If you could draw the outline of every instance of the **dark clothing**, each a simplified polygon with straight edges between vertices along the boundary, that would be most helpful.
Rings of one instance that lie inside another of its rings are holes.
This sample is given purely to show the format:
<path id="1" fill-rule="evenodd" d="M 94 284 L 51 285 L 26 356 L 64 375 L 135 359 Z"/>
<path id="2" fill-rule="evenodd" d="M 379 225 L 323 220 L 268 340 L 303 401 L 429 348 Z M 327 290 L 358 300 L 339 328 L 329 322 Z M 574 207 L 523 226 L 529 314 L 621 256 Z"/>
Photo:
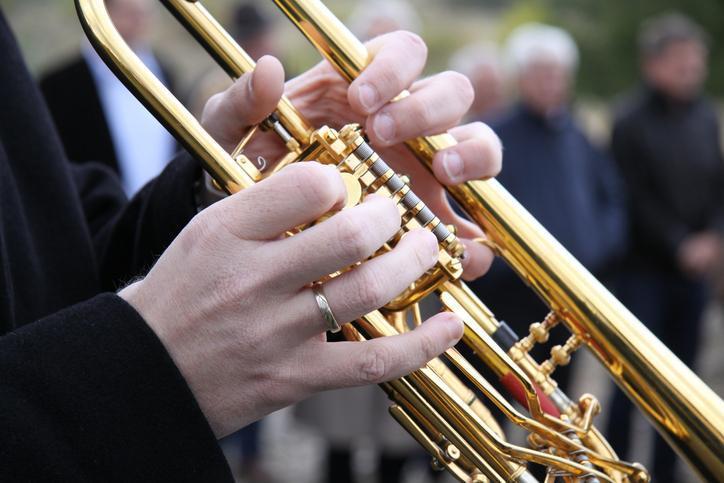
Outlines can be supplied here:
<path id="1" fill-rule="evenodd" d="M 676 254 L 681 241 L 690 234 L 712 229 L 724 232 L 724 161 L 721 150 L 719 125 L 714 109 L 706 100 L 700 99 L 687 103 L 671 101 L 651 90 L 645 89 L 640 92 L 622 108 L 614 127 L 612 142 L 613 153 L 625 179 L 630 200 L 631 236 L 631 249 L 627 257 L 630 264 L 678 273 Z"/>
<path id="2" fill-rule="evenodd" d="M 689 367 L 694 364 L 698 349 L 702 314 L 706 305 L 708 290 L 704 281 L 696 280 L 681 272 L 678 266 L 677 254 L 681 242 L 689 235 L 705 230 L 724 230 L 724 160 L 721 153 L 719 127 L 714 109 L 702 98 L 688 103 L 675 102 L 649 89 L 643 89 L 625 104 L 615 123 L 612 141 L 613 152 L 621 169 L 628 192 L 630 218 L 631 246 L 626 256 L 627 268 L 622 275 L 619 293 L 621 301 L 666 345 Z M 626 459 L 629 446 L 631 404 L 619 389 L 615 388 L 607 434 L 614 449 Z M 675 482 L 675 466 L 679 458 L 658 434 L 655 438 L 652 481 Z"/>
<path id="3" fill-rule="evenodd" d="M 67 157 L 75 162 L 102 162 L 119 174 L 119 167 L 113 142 L 107 121 L 103 111 L 97 88 L 87 63 L 82 57 L 78 58 L 44 76 L 40 82 L 40 87 L 66 151 Z"/>
<path id="4" fill-rule="evenodd" d="M 187 158 L 174 162 L 128 204 L 115 176 L 105 168 L 88 164 L 79 166 L 68 163 L 41 97 L 26 68 L 5 19 L 0 12 L 0 184 L 0 405 L 0 481 L 230 481 L 230 474 L 212 432 L 184 380 L 157 337 L 134 309 L 113 293 L 96 295 L 115 288 L 149 266 L 195 213 L 192 184 L 199 174 L 197 164 Z"/>
<path id="5" fill-rule="evenodd" d="M 615 170 L 610 160 L 588 141 L 569 113 L 563 112 L 553 119 L 543 119 L 522 106 L 516 106 L 500 118 L 491 120 L 490 124 L 502 141 L 504 149 L 503 170 L 497 178 L 509 192 L 585 266 L 596 273 L 601 271 L 621 252 L 624 239 L 624 212 Z M 507 322 L 520 336 L 526 334 L 530 323 L 543 319 L 548 309 L 502 260 L 496 260 L 486 276 L 471 284 L 473 288 L 498 316 Z M 560 382 L 568 377 L 566 370 L 562 368 L 553 376 Z"/>
<path id="6" fill-rule="evenodd" d="M 500 118 L 492 120 L 490 124 L 502 141 L 504 151 L 503 168 L 497 179 L 567 250 L 585 266 L 596 273 L 623 251 L 625 221 L 623 196 L 618 175 L 610 159 L 587 139 L 569 112 L 565 111 L 550 119 L 543 118 L 519 104 Z"/>
<path id="7" fill-rule="evenodd" d="M 117 173 L 120 173 L 119 164 L 115 146 L 101 102 L 97 86 L 87 62 L 83 57 L 78 57 L 44 75 L 40 81 L 40 87 L 56 126 L 68 158 L 76 163 L 97 162 L 105 164 Z M 174 82 L 169 70 L 161 66 L 163 73 L 163 82 L 174 93 Z"/>

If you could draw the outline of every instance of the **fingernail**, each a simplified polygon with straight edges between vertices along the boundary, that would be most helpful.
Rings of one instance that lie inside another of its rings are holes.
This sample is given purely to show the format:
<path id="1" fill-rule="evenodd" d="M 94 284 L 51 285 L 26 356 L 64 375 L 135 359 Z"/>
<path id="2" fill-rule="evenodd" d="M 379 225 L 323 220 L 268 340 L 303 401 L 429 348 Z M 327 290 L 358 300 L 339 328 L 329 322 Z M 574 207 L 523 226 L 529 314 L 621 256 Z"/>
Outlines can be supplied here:
<path id="1" fill-rule="evenodd" d="M 394 139 L 395 133 L 395 124 L 393 118 L 388 114 L 382 113 L 377 115 L 374 121 L 373 128 L 378 139 L 385 143 L 389 144 Z"/>
<path id="2" fill-rule="evenodd" d="M 379 100 L 379 95 L 377 89 L 371 84 L 364 83 L 359 86 L 358 93 L 360 102 L 367 112 L 370 113 L 374 111 L 377 107 Z"/>
<path id="3" fill-rule="evenodd" d="M 463 164 L 462 160 L 460 156 L 457 152 L 453 151 L 449 151 L 444 154 L 442 162 L 443 168 L 445 172 L 451 181 L 455 183 L 461 181 L 461 177 L 463 173 Z"/>

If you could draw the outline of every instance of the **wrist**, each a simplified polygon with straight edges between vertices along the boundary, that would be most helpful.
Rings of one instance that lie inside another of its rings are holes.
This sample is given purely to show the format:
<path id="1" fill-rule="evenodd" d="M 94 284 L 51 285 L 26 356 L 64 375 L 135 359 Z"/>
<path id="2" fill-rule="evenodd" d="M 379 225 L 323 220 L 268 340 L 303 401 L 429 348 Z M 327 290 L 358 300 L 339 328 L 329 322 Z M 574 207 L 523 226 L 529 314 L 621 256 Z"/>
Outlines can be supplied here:
<path id="1" fill-rule="evenodd" d="M 178 362 L 169 345 L 168 336 L 167 331 L 163 329 L 163 324 L 159 324 L 159 318 L 153 314 L 152 306 L 147 302 L 143 285 L 144 279 L 140 279 L 123 288 L 117 295 L 126 301 L 141 317 L 144 321 L 153 331 L 163 344 L 178 366 Z"/>

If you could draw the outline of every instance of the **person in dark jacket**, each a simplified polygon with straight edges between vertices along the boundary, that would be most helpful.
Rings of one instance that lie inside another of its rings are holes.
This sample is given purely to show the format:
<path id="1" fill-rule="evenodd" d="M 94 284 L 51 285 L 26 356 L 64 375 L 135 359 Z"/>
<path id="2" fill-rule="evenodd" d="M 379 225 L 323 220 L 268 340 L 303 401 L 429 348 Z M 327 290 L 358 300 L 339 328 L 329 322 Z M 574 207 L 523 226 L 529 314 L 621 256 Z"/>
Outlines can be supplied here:
<path id="1" fill-rule="evenodd" d="M 506 54 L 516 77 L 520 100 L 505 113 L 490 121 L 491 127 L 499 134 L 504 146 L 504 167 L 498 179 L 509 192 L 568 250 L 588 269 L 600 276 L 624 248 L 624 213 L 620 187 L 613 164 L 604 153 L 589 141 L 571 114 L 569 106 L 571 91 L 578 59 L 577 47 L 568 33 L 557 28 L 538 24 L 526 24 L 515 30 L 506 42 Z M 548 309 L 522 280 L 500 260 L 496 260 L 489 275 L 473 283 L 474 289 L 499 318 L 506 321 L 520 336 L 527 335 L 529 324 L 543 320 Z M 563 389 L 568 385 L 569 367 L 559 367 L 552 376 Z M 533 354 L 540 358 L 548 357 L 550 351 L 546 347 Z"/>
<path id="2" fill-rule="evenodd" d="M 724 230 L 724 159 L 721 152 L 719 124 L 713 105 L 701 95 L 706 73 L 707 49 L 704 32 L 684 16 L 670 14 L 652 19 L 644 25 L 639 39 L 644 81 L 644 86 L 626 102 L 616 118 L 612 141 L 613 152 L 624 176 L 628 192 L 631 228 L 631 245 L 626 257 L 627 270 L 621 284 L 621 299 L 687 366 L 695 363 L 702 313 L 708 298 L 707 275 L 721 260 L 722 234 Z M 623 393 L 616 389 L 608 432 L 615 449 L 624 456 L 628 453 L 631 405 Z M 662 438 L 656 435 L 652 481 L 675 481 L 674 468 L 677 458 Z"/>
<path id="3" fill-rule="evenodd" d="M 361 343 L 326 343 L 325 313 L 308 283 L 371 254 L 399 229 L 399 212 L 391 200 L 376 197 L 336 215 L 295 237 L 280 238 L 289 228 L 314 220 L 345 203 L 344 183 L 335 168 L 301 162 L 198 213 L 193 188 L 200 174 L 196 163 L 181 156 L 127 203 L 116 178 L 106 167 L 68 164 L 43 101 L 27 70 L 4 16 L 0 14 L 0 195 L 0 481 L 232 481 L 216 440 L 272 411 L 321 390 L 380 381 L 407 373 L 458 341 L 463 325 L 452 315 L 438 315 L 410 334 Z M 459 75 L 444 74 L 427 80 L 411 104 L 388 103 L 400 91 L 411 86 L 424 64 L 424 45 L 404 32 L 377 39 L 371 47 L 382 53 L 351 87 L 325 63 L 290 83 L 287 93 L 300 105 L 304 95 L 319 96 L 336 89 L 343 104 L 305 105 L 309 119 L 316 123 L 332 109 L 364 122 L 384 155 L 402 139 L 448 128 L 469 107 L 471 89 Z M 340 324 L 352 320 L 389 300 L 437 260 L 437 244 L 433 235 L 422 230 L 408 235 L 394 250 L 324 284 L 325 297 Z M 262 58 L 253 72 L 210 101 L 203 123 L 226 150 L 234 146 L 245 128 L 269 116 L 284 88 L 284 70 L 274 58 Z M 500 154 L 497 140 L 476 124 L 452 130 L 462 142 L 437 156 L 434 167 L 446 184 L 469 178 L 493 175 L 499 168 Z M 411 108 L 425 100 L 451 108 L 436 119 L 410 126 Z M 469 242 L 468 275 L 480 275 L 490 252 Z M 279 152 L 278 144 L 257 145 L 272 160 Z M 439 184 L 426 194 L 442 200 Z M 472 154 L 487 151 L 488 162 Z M 437 207 L 448 218 L 452 208 Z M 374 277 L 395 271 L 396 277 Z"/>
<path id="4" fill-rule="evenodd" d="M 69 158 L 77 163 L 98 162 L 105 164 L 118 173 L 127 195 L 131 196 L 162 170 L 177 148 L 175 140 L 114 75 L 88 43 L 83 41 L 80 55 L 54 68 L 41 77 L 40 86 Z M 118 31 L 151 71 L 174 93 L 175 87 L 171 72 L 154 55 L 148 41 L 155 12 L 150 0 L 108 0 L 106 5 Z"/>

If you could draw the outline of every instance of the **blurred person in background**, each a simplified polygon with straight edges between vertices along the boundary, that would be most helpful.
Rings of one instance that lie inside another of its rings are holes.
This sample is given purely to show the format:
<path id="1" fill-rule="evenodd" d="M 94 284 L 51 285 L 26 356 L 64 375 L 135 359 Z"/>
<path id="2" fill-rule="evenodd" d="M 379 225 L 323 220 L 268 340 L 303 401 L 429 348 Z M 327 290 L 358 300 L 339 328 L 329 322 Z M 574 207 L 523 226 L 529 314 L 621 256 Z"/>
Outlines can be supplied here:
<path id="1" fill-rule="evenodd" d="M 724 161 L 721 150 L 719 125 L 713 104 L 702 96 L 702 88 L 707 76 L 707 36 L 698 25 L 680 14 L 666 14 L 651 19 L 643 24 L 639 38 L 643 85 L 622 107 L 614 125 L 612 149 L 627 184 L 631 225 L 631 240 L 621 292 L 622 301 L 687 365 L 692 365 L 696 357 L 702 314 L 709 297 L 708 282 L 709 271 L 721 262 L 724 225 Z M 618 453 L 627 456 L 629 447 L 631 402 L 616 389 L 608 431 L 609 439 Z M 653 481 L 674 481 L 674 470 L 677 459 L 673 451 L 657 434 L 654 451 Z"/>
<path id="2" fill-rule="evenodd" d="M 463 47 L 454 54 L 450 61 L 450 68 L 467 76 L 472 83 L 475 93 L 475 98 L 467 117 L 471 120 L 484 120 L 500 113 L 504 106 L 505 100 L 505 84 L 499 49 L 493 42 L 477 42 Z"/>
<path id="3" fill-rule="evenodd" d="M 498 178 L 510 193 L 585 266 L 600 277 L 623 250 L 625 221 L 624 208 L 619 182 L 613 163 L 590 142 L 571 114 L 570 105 L 579 56 L 576 44 L 568 33 L 558 28 L 540 24 L 525 24 L 514 30 L 506 41 L 505 54 L 517 87 L 519 99 L 508 111 L 489 123 L 501 138 L 504 148 L 504 168 Z M 472 283 L 472 287 L 500 319 L 505 320 L 521 336 L 526 335 L 530 324 L 543 319 L 548 310 L 533 291 L 500 259 L 494 262 L 488 277 Z M 565 391 L 569 379 L 570 369 L 566 366 L 557 368 L 553 377 Z M 548 357 L 550 351 L 541 349 L 539 353 L 533 353 L 541 360 Z"/>
<path id="4" fill-rule="evenodd" d="M 401 30 L 420 33 L 422 26 L 422 22 L 415 8 L 407 0 L 370 0 L 359 4 L 348 18 L 347 25 L 361 40 L 365 41 L 386 33 Z"/>
<path id="5" fill-rule="evenodd" d="M 80 55 L 43 76 L 40 81 L 40 86 L 69 158 L 78 163 L 99 162 L 108 166 L 120 175 L 124 190 L 129 197 L 161 172 L 177 148 L 176 141 L 111 72 L 87 41 L 83 40 Z M 153 54 L 149 41 L 156 13 L 150 0 L 105 0 L 111 17 L 120 34 L 153 73 L 173 91 L 173 77 Z"/>

